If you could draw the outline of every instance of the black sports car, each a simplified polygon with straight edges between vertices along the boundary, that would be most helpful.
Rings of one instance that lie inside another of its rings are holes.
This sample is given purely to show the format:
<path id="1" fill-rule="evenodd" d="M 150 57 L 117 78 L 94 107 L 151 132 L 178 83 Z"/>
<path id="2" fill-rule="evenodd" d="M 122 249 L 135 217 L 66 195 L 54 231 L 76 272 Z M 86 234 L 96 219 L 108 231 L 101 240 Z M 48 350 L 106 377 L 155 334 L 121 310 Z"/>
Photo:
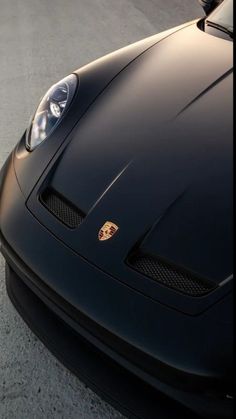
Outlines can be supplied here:
<path id="1" fill-rule="evenodd" d="M 23 318 L 53 352 L 73 371 L 78 374 L 91 386 L 128 416 L 151 417 L 177 417 L 179 410 L 208 417 L 228 418 L 232 416 L 233 394 L 232 366 L 233 350 L 232 311 L 232 161 L 233 117 L 232 94 L 233 0 L 215 1 L 201 0 L 207 15 L 203 18 L 176 27 L 115 52 L 76 71 L 50 88 L 39 104 L 29 127 L 7 160 L 0 174 L 0 228 L 1 248 L 6 261 L 6 279 L 8 294 Z"/>

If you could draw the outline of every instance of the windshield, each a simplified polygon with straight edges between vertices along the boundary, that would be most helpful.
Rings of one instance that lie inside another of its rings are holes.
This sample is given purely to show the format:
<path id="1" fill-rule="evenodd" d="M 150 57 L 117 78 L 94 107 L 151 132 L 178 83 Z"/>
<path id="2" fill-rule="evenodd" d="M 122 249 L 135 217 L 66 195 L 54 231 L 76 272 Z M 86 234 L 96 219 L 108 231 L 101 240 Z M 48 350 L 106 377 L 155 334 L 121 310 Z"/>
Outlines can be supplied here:
<path id="1" fill-rule="evenodd" d="M 226 29 L 231 32 L 233 32 L 233 0 L 224 0 L 222 4 L 219 6 L 208 16 L 207 21 L 225 28 Z"/>

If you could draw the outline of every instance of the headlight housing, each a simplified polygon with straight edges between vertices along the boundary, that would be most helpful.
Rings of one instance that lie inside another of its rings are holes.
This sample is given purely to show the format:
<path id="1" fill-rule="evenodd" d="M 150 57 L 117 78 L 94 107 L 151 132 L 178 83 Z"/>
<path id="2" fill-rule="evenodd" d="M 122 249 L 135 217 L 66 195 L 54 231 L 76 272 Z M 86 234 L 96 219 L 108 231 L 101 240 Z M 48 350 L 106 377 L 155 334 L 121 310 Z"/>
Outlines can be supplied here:
<path id="1" fill-rule="evenodd" d="M 71 74 L 60 81 L 51 87 L 42 99 L 36 111 L 26 134 L 26 148 L 30 151 L 32 151 L 39 145 L 48 138 L 59 124 L 62 119 L 65 112 L 68 108 L 74 96 L 77 86 L 77 77 L 75 74 Z"/>

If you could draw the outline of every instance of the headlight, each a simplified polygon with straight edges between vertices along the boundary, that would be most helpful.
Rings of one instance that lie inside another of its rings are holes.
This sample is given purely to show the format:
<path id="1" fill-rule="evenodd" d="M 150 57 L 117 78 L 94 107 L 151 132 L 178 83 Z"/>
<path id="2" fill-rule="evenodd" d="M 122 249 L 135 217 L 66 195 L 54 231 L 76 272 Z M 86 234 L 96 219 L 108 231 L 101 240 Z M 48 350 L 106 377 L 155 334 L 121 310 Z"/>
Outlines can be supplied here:
<path id="1" fill-rule="evenodd" d="M 26 135 L 26 147 L 29 151 L 33 150 L 46 139 L 48 138 L 58 125 L 62 119 L 63 115 L 70 104 L 76 91 L 77 83 L 77 78 L 75 74 L 71 74 L 56 84 L 51 87 L 41 101 L 36 111 Z"/>

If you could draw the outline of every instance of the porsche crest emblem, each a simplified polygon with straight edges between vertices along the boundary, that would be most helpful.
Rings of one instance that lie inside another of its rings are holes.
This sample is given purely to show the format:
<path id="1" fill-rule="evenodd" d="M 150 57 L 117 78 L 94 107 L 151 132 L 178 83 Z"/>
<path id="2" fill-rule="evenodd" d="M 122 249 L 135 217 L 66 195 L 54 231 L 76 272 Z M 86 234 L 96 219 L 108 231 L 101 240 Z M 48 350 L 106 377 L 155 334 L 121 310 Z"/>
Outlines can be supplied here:
<path id="1" fill-rule="evenodd" d="M 99 241 L 103 241 L 111 239 L 116 233 L 118 231 L 119 227 L 115 224 L 111 222 L 107 221 L 102 227 L 99 231 L 98 236 Z"/>

